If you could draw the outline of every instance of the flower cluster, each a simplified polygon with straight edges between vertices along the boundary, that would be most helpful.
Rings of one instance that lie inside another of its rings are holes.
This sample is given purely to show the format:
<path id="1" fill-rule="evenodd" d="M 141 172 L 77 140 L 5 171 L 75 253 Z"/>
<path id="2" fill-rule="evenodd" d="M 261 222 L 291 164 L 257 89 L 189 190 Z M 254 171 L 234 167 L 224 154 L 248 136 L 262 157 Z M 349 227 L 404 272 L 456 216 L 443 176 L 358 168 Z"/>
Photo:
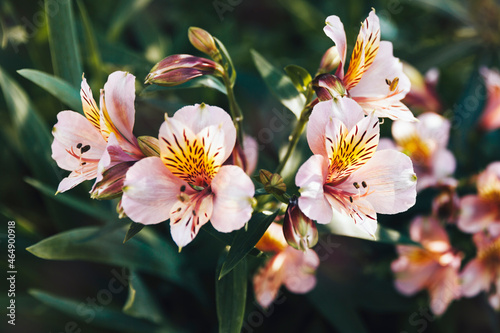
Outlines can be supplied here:
<path id="1" fill-rule="evenodd" d="M 377 238 L 378 214 L 397 214 L 408 210 L 415 204 L 418 193 L 432 187 L 440 192 L 434 203 L 434 214 L 428 217 L 419 216 L 411 222 L 410 237 L 417 245 L 397 245 L 399 257 L 391 264 L 396 276 L 396 288 L 407 296 L 425 288 L 430 291 L 432 312 L 442 314 L 453 299 L 472 296 L 483 290 L 489 292 L 492 305 L 500 308 L 500 162 L 492 163 L 477 179 L 478 195 L 466 195 L 459 200 L 456 190 L 460 183 L 453 177 L 456 167 L 455 157 L 447 147 L 451 122 L 437 113 L 442 107 L 436 92 L 437 73 L 429 72 L 425 81 L 393 55 L 392 43 L 381 39 L 380 22 L 373 10 L 362 24 L 347 69 L 346 64 L 347 42 L 343 25 L 338 16 L 327 16 L 324 32 L 336 44 L 325 52 L 315 78 L 309 77 L 297 91 L 305 101 L 285 154 L 275 172 L 260 170 L 259 177 L 251 177 L 258 163 L 257 142 L 242 130 L 243 114 L 234 95 L 236 73 L 230 57 L 222 43 L 203 29 L 189 28 L 189 41 L 211 59 L 184 54 L 170 55 L 154 66 L 146 78 L 146 84 L 173 86 L 206 76 L 223 86 L 228 97 L 229 111 L 203 103 L 185 106 L 165 118 L 155 135 L 135 137 L 133 133 L 135 117 L 135 76 L 119 71 L 111 74 L 101 92 L 98 108 L 86 79 L 82 78 L 81 95 L 84 116 L 71 110 L 60 112 L 53 133 L 52 157 L 62 169 L 72 172 L 59 183 L 58 192 L 64 192 L 86 180 L 96 179 L 90 193 L 93 199 L 117 199 L 118 214 L 140 224 L 149 225 L 169 221 L 171 237 L 180 250 L 194 240 L 203 226 L 210 223 L 217 232 L 227 233 L 246 228 L 254 213 L 275 213 L 276 218 L 252 245 L 270 257 L 254 276 L 253 283 L 257 302 L 267 308 L 276 297 L 282 284 L 295 293 L 309 292 L 316 284 L 315 272 L 321 263 L 314 249 L 320 235 L 316 224 L 337 224 L 346 221 L 373 239 Z M 490 97 L 480 125 L 487 130 L 498 127 L 500 77 L 497 72 L 482 69 Z M 311 154 L 294 173 L 294 180 L 299 191 L 290 194 L 281 174 L 304 129 Z M 462 232 L 472 233 L 478 256 L 460 270 L 464 255 L 453 247 L 441 220 L 455 223 Z M 380 129 L 385 117 L 392 121 L 392 139 L 380 138 Z M 417 105 L 428 110 L 416 118 L 402 101 L 405 97 L 413 105 Z M 416 76 L 421 82 L 411 88 Z"/>

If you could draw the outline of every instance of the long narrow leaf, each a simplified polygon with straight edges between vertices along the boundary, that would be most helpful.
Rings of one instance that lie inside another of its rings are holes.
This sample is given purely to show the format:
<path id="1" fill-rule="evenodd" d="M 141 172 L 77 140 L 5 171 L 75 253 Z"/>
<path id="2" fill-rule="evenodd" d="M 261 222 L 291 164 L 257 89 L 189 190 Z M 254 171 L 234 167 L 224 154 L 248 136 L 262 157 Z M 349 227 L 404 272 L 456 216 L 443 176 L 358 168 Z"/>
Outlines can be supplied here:
<path id="1" fill-rule="evenodd" d="M 272 65 L 256 51 L 252 49 L 251 53 L 255 64 L 260 74 L 269 88 L 282 104 L 295 114 L 296 117 L 299 118 L 307 99 L 296 89 L 290 78 L 281 71 L 277 69 Z"/>
<path id="2" fill-rule="evenodd" d="M 111 265 L 122 266 L 141 271 L 148 272 L 161 276 L 180 285 L 185 285 L 189 282 L 181 275 L 181 257 L 177 255 L 176 250 L 165 241 L 148 230 L 144 230 L 140 234 L 123 245 L 125 230 L 122 229 L 107 233 L 99 237 L 92 237 L 101 229 L 96 227 L 85 227 L 63 232 L 43 240 L 27 248 L 28 251 L 40 258 L 52 260 L 80 260 L 103 263 Z"/>
<path id="3" fill-rule="evenodd" d="M 240 333 L 242 328 L 245 310 L 247 290 L 247 263 L 245 257 L 232 271 L 221 279 L 217 278 L 220 274 L 219 270 L 216 272 L 216 295 L 217 313 L 219 324 L 219 333 Z"/>
<path id="4" fill-rule="evenodd" d="M 219 280 L 227 274 L 242 260 L 243 260 L 250 251 L 254 248 L 269 226 L 274 220 L 279 212 L 277 211 L 271 215 L 265 215 L 261 213 L 255 214 L 248 223 L 248 229 L 246 230 L 243 228 L 238 231 L 235 236 L 226 259 L 221 269 Z"/>
<path id="5" fill-rule="evenodd" d="M 135 272 L 131 272 L 129 286 L 129 294 L 126 302 L 123 308 L 123 312 L 133 317 L 146 319 L 156 323 L 160 323 L 164 320 L 160 309 L 155 299 L 148 289 L 145 283 L 141 279 L 139 275 Z"/>
<path id="6" fill-rule="evenodd" d="M 82 70 L 81 59 L 77 41 L 75 24 L 73 16 L 71 0 L 58 0 L 57 5 L 58 9 L 54 10 L 54 5 L 52 1 L 45 1 L 45 8 L 49 31 L 49 41 L 53 67 L 55 75 L 60 77 L 70 83 L 73 87 L 78 88 L 81 82 Z"/>
<path id="7" fill-rule="evenodd" d="M 81 100 L 79 90 L 66 81 L 58 77 L 33 69 L 22 69 L 17 71 L 20 75 L 36 84 L 51 94 L 73 110 L 83 113 Z"/>

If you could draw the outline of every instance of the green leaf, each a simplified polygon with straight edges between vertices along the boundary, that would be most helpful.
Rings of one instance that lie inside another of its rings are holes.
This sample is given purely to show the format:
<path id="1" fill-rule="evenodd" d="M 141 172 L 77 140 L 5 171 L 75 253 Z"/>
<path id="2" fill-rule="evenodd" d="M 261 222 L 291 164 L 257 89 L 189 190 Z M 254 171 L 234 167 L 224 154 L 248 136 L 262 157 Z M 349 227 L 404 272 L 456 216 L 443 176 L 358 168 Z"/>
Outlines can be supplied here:
<path id="1" fill-rule="evenodd" d="M 129 227 L 129 229 L 128 229 L 124 239 L 123 242 L 124 243 L 126 242 L 139 233 L 145 226 L 144 224 L 132 222 Z"/>
<path id="2" fill-rule="evenodd" d="M 375 232 L 375 237 L 370 236 L 367 232 L 357 225 L 351 220 L 339 214 L 334 216 L 334 221 L 324 226 L 332 233 L 338 235 L 359 238 L 383 243 L 394 244 L 416 245 L 419 246 L 420 244 L 411 240 L 408 236 L 404 235 L 397 231 L 378 224 L 376 234 Z"/>
<path id="3" fill-rule="evenodd" d="M 17 71 L 20 75 L 36 84 L 57 98 L 63 103 L 72 109 L 83 114 L 81 98 L 79 90 L 74 87 L 69 83 L 60 78 L 37 70 L 29 69 L 22 69 Z"/>
<path id="4" fill-rule="evenodd" d="M 22 154 L 33 175 L 37 178 L 52 183 L 58 183 L 61 171 L 51 157 L 51 149 L 52 137 L 45 123 L 34 108 L 25 91 L 11 78 L 6 73 L 1 67 L 0 69 L 0 86 L 2 90 L 15 131 L 18 137 L 17 140 L 22 143 Z"/>
<path id="5" fill-rule="evenodd" d="M 161 323 L 163 319 L 161 311 L 157 303 L 140 277 L 136 272 L 132 271 L 130 275 L 129 288 L 129 292 L 127 300 L 123 308 L 123 312 L 133 317 L 146 319 L 156 323 Z"/>
<path id="6" fill-rule="evenodd" d="M 81 82 L 82 70 L 81 60 L 77 41 L 75 24 L 73 16 L 71 0 L 58 0 L 56 7 L 52 1 L 45 1 L 45 10 L 49 33 L 49 40 L 52 63 L 55 75 L 70 83 L 74 88 L 78 88 Z"/>
<path id="7" fill-rule="evenodd" d="M 245 258 L 248 253 L 252 250 L 264 234 L 279 212 L 277 211 L 271 215 L 266 215 L 262 213 L 254 214 L 248 223 L 248 229 L 243 228 L 238 231 L 235 236 L 228 254 L 225 261 L 222 266 L 219 277 L 220 280 L 222 278 L 238 265 L 239 262 Z"/>
<path id="8" fill-rule="evenodd" d="M 98 44 L 90 18 L 84 4 L 81 0 L 77 0 L 77 4 L 80 14 L 84 31 L 86 50 L 85 54 L 87 55 L 89 60 L 89 64 L 92 69 L 93 78 L 93 82 L 97 82 L 99 86 L 103 86 L 104 82 L 104 78 L 102 76 L 104 67 L 99 49 Z"/>
<path id="9" fill-rule="evenodd" d="M 312 80 L 311 76 L 307 70 L 299 66 L 294 65 L 290 65 L 285 67 L 285 71 L 298 91 L 305 93 L 309 84 Z"/>
<path id="10" fill-rule="evenodd" d="M 253 60 L 260 74 L 269 88 L 282 104 L 295 114 L 298 120 L 307 100 L 295 87 L 291 79 L 273 66 L 256 51 L 251 50 Z"/>
<path id="11" fill-rule="evenodd" d="M 83 227 L 60 233 L 45 239 L 27 248 L 29 252 L 40 258 L 52 260 L 80 260 L 103 263 L 111 265 L 128 267 L 130 269 L 152 273 L 163 277 L 179 285 L 186 285 L 190 283 L 181 272 L 181 257 L 177 255 L 176 249 L 149 230 L 145 230 L 125 244 L 123 242 L 126 230 L 122 229 L 103 234 L 99 237 L 93 237 L 101 229 L 97 227 Z"/>
<path id="12" fill-rule="evenodd" d="M 128 316 L 119 311 L 113 310 L 109 307 L 100 307 L 99 311 L 95 311 L 80 300 L 75 300 L 59 296 L 44 291 L 32 289 L 27 292 L 35 298 L 47 305 L 78 320 L 82 320 L 82 318 L 88 319 L 92 318 L 92 325 L 108 328 L 114 331 L 135 333 L 136 332 L 168 332 L 165 330 L 161 330 L 159 326 L 146 321 Z M 117 284 L 115 288 L 119 290 L 127 286 Z M 83 318 L 81 314 L 82 310 L 85 315 Z"/>
<path id="13" fill-rule="evenodd" d="M 209 88 L 214 89 L 226 95 L 227 95 L 227 90 L 223 83 L 219 80 L 211 76 L 202 76 L 191 80 L 180 85 L 168 87 L 156 85 L 150 85 L 143 89 L 140 95 L 146 94 L 151 92 L 158 91 L 176 89 L 201 88 Z"/>
<path id="14" fill-rule="evenodd" d="M 449 0 L 416 0 L 414 3 L 417 5 L 436 9 L 466 24 L 470 24 L 469 14 L 469 10 L 459 1 Z"/>
<path id="15" fill-rule="evenodd" d="M 219 268 L 216 273 L 216 296 L 217 313 L 219 325 L 219 333 L 240 333 L 242 328 L 244 318 L 247 292 L 247 263 L 245 257 L 231 272 L 227 274 L 221 279 L 217 278 L 220 274 Z"/>
<path id="16" fill-rule="evenodd" d="M 217 44 L 222 54 L 226 60 L 230 70 L 230 78 L 231 86 L 233 87 L 235 83 L 236 79 L 236 71 L 233 63 L 229 53 L 224 45 L 221 41 L 214 37 L 213 37 Z"/>
<path id="17" fill-rule="evenodd" d="M 84 201 L 80 198 L 76 198 L 70 194 L 66 193 L 62 194 L 54 195 L 56 193 L 56 189 L 45 184 L 35 179 L 27 177 L 25 181 L 32 186 L 37 189 L 43 194 L 54 200 L 58 201 L 78 211 L 88 215 L 105 222 L 114 221 L 118 219 L 115 213 L 108 210 L 95 205 L 92 205 L 88 202 Z"/>

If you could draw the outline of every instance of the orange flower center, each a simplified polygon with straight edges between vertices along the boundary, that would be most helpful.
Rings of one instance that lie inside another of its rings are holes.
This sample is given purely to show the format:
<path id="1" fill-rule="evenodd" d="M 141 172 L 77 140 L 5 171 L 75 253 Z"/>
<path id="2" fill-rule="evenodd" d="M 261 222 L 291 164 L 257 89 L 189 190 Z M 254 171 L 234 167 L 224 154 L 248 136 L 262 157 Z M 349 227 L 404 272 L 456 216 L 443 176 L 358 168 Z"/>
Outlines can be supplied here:
<path id="1" fill-rule="evenodd" d="M 489 267 L 493 269 L 498 269 L 499 266 L 500 268 L 500 238 L 499 238 L 493 242 L 486 247 L 478 252 L 478 259 L 486 265 L 486 267 Z"/>

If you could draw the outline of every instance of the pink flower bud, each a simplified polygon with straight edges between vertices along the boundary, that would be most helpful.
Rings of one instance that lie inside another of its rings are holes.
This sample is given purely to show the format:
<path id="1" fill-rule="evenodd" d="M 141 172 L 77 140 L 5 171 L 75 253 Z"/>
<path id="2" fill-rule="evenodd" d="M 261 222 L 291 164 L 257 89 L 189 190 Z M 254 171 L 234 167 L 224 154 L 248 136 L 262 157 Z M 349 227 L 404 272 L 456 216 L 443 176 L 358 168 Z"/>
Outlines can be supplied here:
<path id="1" fill-rule="evenodd" d="M 190 27 L 188 31 L 188 37 L 191 43 L 195 48 L 204 53 L 212 57 L 219 53 L 215 43 L 214 39 L 210 33 L 203 29 L 196 27 Z"/>
<path id="2" fill-rule="evenodd" d="M 334 98 L 342 97 L 348 95 L 348 94 L 341 80 L 335 76 L 330 74 L 319 74 L 313 81 L 313 87 L 320 101 L 330 100 Z"/>
<path id="3" fill-rule="evenodd" d="M 322 74 L 324 73 L 328 73 L 332 71 L 339 66 L 341 60 L 336 46 L 333 46 L 328 49 L 324 54 L 321 60 L 320 65 L 318 71 L 318 73 Z"/>
<path id="4" fill-rule="evenodd" d="M 290 246 L 291 246 L 298 250 L 307 251 L 307 249 L 314 247 L 318 241 L 318 232 L 315 224 L 313 221 L 303 214 L 298 205 L 297 197 L 293 196 L 290 201 L 289 205 L 285 214 L 283 225 L 283 230 L 285 238 Z"/>
<path id="5" fill-rule="evenodd" d="M 211 60 L 184 54 L 177 54 L 165 58 L 154 66 L 146 78 L 145 83 L 152 83 L 164 86 L 173 86 L 178 85 L 200 76 L 205 75 L 216 75 L 222 73 L 222 67 L 218 64 Z"/>
<path id="6" fill-rule="evenodd" d="M 118 197 L 122 194 L 122 190 L 125 177 L 127 171 L 135 162 L 124 162 L 116 165 L 106 170 L 103 174 L 103 179 L 97 183 L 94 187 L 91 192 L 91 198 L 94 199 L 101 199 L 99 200 L 112 199 Z"/>

